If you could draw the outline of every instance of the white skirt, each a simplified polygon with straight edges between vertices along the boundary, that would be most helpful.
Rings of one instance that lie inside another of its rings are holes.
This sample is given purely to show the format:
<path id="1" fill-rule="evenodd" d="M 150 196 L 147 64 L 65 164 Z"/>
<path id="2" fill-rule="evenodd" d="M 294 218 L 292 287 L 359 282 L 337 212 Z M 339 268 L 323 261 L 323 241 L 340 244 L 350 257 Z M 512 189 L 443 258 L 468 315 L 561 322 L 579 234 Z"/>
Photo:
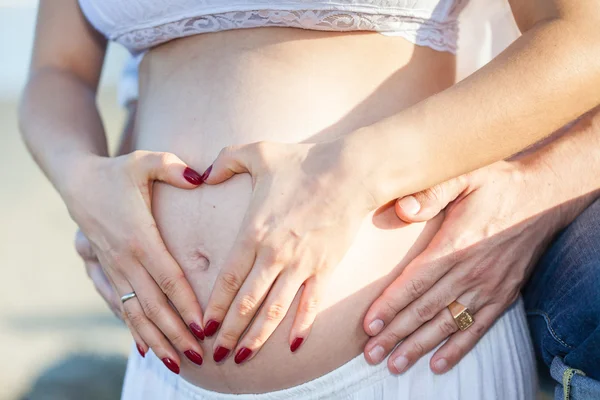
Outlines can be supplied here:
<path id="1" fill-rule="evenodd" d="M 456 366 L 444 375 L 434 375 L 429 368 L 429 361 L 433 352 L 422 358 L 403 375 L 393 375 L 388 371 L 386 361 L 374 367 L 368 364 L 362 354 L 333 371 L 316 379 L 288 389 L 260 394 L 225 394 L 206 390 L 193 385 L 169 371 L 151 351 L 142 359 L 133 345 L 128 364 L 121 400 L 279 400 L 284 399 L 315 400 L 320 399 L 377 400 L 403 399 L 408 400 L 430 399 L 483 400 L 535 400 L 537 385 L 534 356 L 521 298 L 503 314 L 469 354 Z"/>

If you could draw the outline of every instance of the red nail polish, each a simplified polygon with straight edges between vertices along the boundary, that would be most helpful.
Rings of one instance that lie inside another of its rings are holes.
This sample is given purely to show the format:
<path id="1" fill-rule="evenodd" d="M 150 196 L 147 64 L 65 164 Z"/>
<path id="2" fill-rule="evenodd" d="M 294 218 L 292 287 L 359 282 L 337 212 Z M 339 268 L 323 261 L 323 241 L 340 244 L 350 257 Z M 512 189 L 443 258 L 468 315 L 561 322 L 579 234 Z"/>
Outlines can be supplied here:
<path id="1" fill-rule="evenodd" d="M 220 325 L 220 323 L 214 320 L 209 320 L 206 325 L 205 328 L 204 332 L 206 337 L 210 337 L 214 335 L 218 329 Z"/>
<path id="2" fill-rule="evenodd" d="M 293 341 L 290 347 L 291 352 L 296 352 L 299 347 L 300 347 L 304 340 L 303 338 L 297 337 L 293 340 Z"/>
<path id="3" fill-rule="evenodd" d="M 218 363 L 219 362 L 226 358 L 230 352 L 230 350 L 224 347 L 220 346 L 218 346 L 215 351 L 213 355 L 213 357 L 214 361 Z"/>
<path id="4" fill-rule="evenodd" d="M 234 360 L 236 364 L 240 364 L 246 360 L 252 354 L 252 350 L 249 349 L 245 347 L 242 347 L 237 353 L 234 359 Z"/>
<path id="5" fill-rule="evenodd" d="M 138 344 L 136 342 L 136 346 L 139 353 L 144 359 L 145 357 L 145 352 L 143 348 Z"/>
<path id="6" fill-rule="evenodd" d="M 194 185 L 199 185 L 203 183 L 203 180 L 199 173 L 198 173 L 194 170 L 188 167 L 186 167 L 183 174 L 184 178 L 190 183 Z"/>
<path id="7" fill-rule="evenodd" d="M 166 367 L 173 372 L 173 373 L 178 374 L 180 373 L 180 369 L 178 365 L 174 361 L 169 358 L 163 358 L 162 360 Z"/>
<path id="8" fill-rule="evenodd" d="M 189 360 L 198 365 L 202 365 L 203 361 L 203 359 L 201 355 L 196 352 L 192 350 L 188 350 L 184 352 L 184 353 Z"/>
<path id="9" fill-rule="evenodd" d="M 212 170 L 213 166 L 214 165 L 210 165 L 207 169 L 202 175 L 201 177 L 202 181 L 205 181 L 209 176 Z"/>
<path id="10" fill-rule="evenodd" d="M 202 341 L 205 339 L 205 334 L 201 327 L 197 324 L 194 322 L 192 322 L 189 326 L 189 327 L 192 332 L 196 337 L 197 338 Z"/>

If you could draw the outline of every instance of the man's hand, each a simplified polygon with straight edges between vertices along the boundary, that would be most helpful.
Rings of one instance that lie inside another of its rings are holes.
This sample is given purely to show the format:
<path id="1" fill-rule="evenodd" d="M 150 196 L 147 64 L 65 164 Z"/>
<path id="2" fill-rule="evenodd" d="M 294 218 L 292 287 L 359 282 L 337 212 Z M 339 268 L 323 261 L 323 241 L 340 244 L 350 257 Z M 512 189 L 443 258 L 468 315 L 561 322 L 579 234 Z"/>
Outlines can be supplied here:
<path id="1" fill-rule="evenodd" d="M 529 275 L 535 263 L 553 236 L 564 224 L 559 207 L 548 209 L 544 200 L 548 193 L 547 177 L 540 176 L 539 170 L 529 170 L 524 164 L 515 161 L 497 163 L 444 183 L 426 191 L 400 199 L 396 203 L 397 216 L 408 222 L 422 221 L 432 218 L 445 208 L 445 219 L 440 229 L 425 251 L 412 261 L 401 274 L 372 305 L 364 319 L 364 330 L 372 336 L 365 348 L 365 357 L 371 364 L 379 363 L 401 342 L 387 362 L 391 373 L 402 373 L 423 356 L 450 337 L 431 359 L 431 369 L 437 373 L 444 373 L 454 366 L 477 342 L 496 320 L 518 297 L 520 289 Z M 455 300 L 468 307 L 476 322 L 465 331 L 459 332 L 447 306 Z"/>

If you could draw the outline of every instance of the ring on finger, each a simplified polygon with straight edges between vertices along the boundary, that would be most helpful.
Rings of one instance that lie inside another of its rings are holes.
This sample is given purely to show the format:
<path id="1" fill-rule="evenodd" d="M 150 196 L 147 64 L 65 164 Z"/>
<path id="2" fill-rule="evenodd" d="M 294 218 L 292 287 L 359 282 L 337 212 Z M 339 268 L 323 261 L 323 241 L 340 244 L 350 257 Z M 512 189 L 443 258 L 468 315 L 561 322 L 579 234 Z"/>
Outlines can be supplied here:
<path id="1" fill-rule="evenodd" d="M 460 330 L 464 331 L 470 327 L 474 322 L 473 318 L 467 307 L 460 303 L 454 300 L 448 307 L 449 310 L 455 322 Z"/>
<path id="2" fill-rule="evenodd" d="M 135 292 L 130 292 L 120 297 L 121 302 L 124 304 L 126 301 L 136 297 L 136 296 Z"/>

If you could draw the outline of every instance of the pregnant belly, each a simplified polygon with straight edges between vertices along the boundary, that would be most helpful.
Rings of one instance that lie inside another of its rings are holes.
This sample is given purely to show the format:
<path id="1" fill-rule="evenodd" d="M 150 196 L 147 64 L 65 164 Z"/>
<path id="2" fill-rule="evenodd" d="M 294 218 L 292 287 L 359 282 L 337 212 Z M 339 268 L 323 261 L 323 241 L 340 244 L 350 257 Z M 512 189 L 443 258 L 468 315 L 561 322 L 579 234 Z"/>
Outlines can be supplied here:
<path id="1" fill-rule="evenodd" d="M 285 28 L 265 28 L 207 34 L 175 41 L 150 51 L 145 57 L 140 70 L 140 98 L 136 126 L 136 148 L 173 152 L 199 171 L 207 167 L 224 146 L 263 140 L 290 142 L 328 140 L 374 122 L 421 100 L 451 84 L 453 76 L 453 56 L 412 45 L 399 38 L 391 38 L 373 33 L 336 34 Z M 297 353 L 289 352 L 288 337 L 297 299 L 281 325 L 252 361 L 239 366 L 229 360 L 219 366 L 212 363 L 212 340 L 204 341 L 205 364 L 198 368 L 182 357 L 182 376 L 190 382 L 210 390 L 232 393 L 258 393 L 276 390 L 303 383 L 331 371 L 360 353 L 367 339 L 361 325 L 365 312 L 376 297 L 429 242 L 439 225 L 439 218 L 427 224 L 405 225 L 399 221 L 390 207 L 385 207 L 365 218 L 353 245 L 332 274 L 320 312 L 310 336 Z M 206 304 L 216 277 L 230 250 L 251 197 L 250 175 L 243 174 L 217 186 L 203 186 L 189 192 L 157 183 L 153 195 L 153 211 L 167 246 L 186 274 L 202 306 Z"/>

